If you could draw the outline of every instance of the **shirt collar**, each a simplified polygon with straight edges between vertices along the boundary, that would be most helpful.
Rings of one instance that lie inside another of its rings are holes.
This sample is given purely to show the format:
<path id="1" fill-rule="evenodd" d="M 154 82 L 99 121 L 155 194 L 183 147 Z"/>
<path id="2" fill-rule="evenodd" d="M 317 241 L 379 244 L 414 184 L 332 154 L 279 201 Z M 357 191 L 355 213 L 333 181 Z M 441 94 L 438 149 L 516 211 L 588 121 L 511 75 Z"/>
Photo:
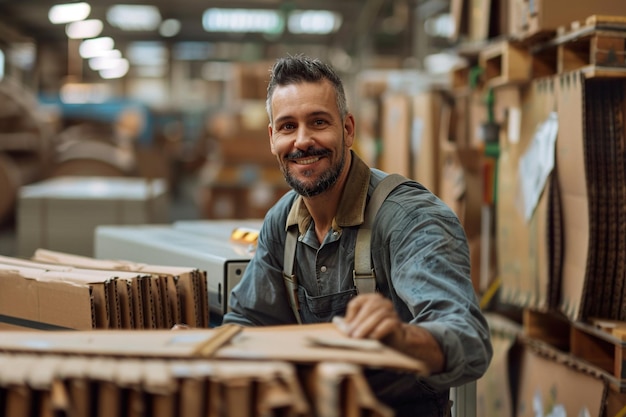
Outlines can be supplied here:
<path id="1" fill-rule="evenodd" d="M 352 161 L 344 189 L 332 227 L 336 231 L 343 227 L 354 226 L 362 224 L 364 220 L 364 213 L 369 186 L 371 173 L 369 167 L 351 150 Z M 305 233 L 311 223 L 312 219 L 302 197 L 303 196 L 299 196 L 295 199 L 287 218 L 286 228 L 297 224 L 300 234 Z"/>

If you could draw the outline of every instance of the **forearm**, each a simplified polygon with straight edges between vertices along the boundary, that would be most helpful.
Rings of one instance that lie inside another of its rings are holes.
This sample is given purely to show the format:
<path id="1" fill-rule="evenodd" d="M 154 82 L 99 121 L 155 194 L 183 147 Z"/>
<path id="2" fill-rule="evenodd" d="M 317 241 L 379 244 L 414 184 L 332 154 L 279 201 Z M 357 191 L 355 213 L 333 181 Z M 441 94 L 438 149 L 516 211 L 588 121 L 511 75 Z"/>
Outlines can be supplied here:
<path id="1" fill-rule="evenodd" d="M 424 362 L 429 367 L 431 374 L 441 373 L 445 368 L 446 363 L 444 354 L 441 347 L 438 342 L 429 331 L 416 325 L 403 323 L 401 329 L 397 332 L 390 335 L 389 345 L 399 351 Z"/>

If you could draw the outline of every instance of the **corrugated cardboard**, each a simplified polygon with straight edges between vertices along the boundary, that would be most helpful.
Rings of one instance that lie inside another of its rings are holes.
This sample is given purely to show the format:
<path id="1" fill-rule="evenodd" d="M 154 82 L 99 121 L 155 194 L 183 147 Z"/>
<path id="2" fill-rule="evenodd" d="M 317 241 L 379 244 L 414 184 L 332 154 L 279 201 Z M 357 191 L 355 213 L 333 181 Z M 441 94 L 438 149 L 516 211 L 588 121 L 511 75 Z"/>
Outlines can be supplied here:
<path id="1" fill-rule="evenodd" d="M 153 328 L 154 304 L 161 304 L 165 322 L 161 328 L 168 328 L 175 324 L 185 324 L 195 327 L 208 327 L 208 310 L 206 297 L 201 296 L 206 293 L 205 278 L 205 272 L 195 268 L 174 266 L 141 264 L 123 260 L 109 260 L 92 258 L 43 249 L 37 249 L 33 256 L 33 260 L 41 262 L 84 268 L 114 271 L 123 271 L 139 273 L 143 276 L 126 283 L 133 298 L 132 304 L 136 319 L 134 328 Z M 152 287 L 157 281 L 161 287 L 160 298 L 156 298 Z M 144 310 L 147 307 L 151 317 L 144 318 Z"/>
<path id="2" fill-rule="evenodd" d="M 12 354 L 0 353 L 0 364 L 5 370 L 11 363 L 10 370 L 0 375 L 0 394 L 6 402 L 0 401 L 0 414 L 14 417 L 64 415 L 78 417 L 97 416 L 157 416 L 170 417 L 176 415 L 188 417 L 262 417 L 271 415 L 300 416 L 312 416 L 311 408 L 300 383 L 297 369 L 289 363 L 269 361 L 261 362 L 245 361 L 171 360 L 89 357 L 42 354 Z"/>
<path id="3" fill-rule="evenodd" d="M 590 221 L 587 194 L 584 141 L 584 104 L 583 100 L 584 86 L 584 80 L 581 74 L 571 73 L 560 76 L 557 83 L 558 93 L 557 111 L 559 120 L 566 121 L 560 124 L 557 142 L 556 162 L 558 173 L 562 205 L 563 239 L 565 243 L 563 257 L 563 277 L 561 289 L 562 293 L 560 309 L 565 315 L 574 320 L 578 319 L 585 280 L 590 238 Z"/>
<path id="4" fill-rule="evenodd" d="M 304 385 L 310 397 L 316 415 L 327 417 L 340 417 L 352 415 L 358 416 L 363 415 L 374 417 L 393 417 L 394 411 L 379 401 L 372 391 L 362 373 L 360 368 L 352 364 L 333 362 L 327 362 L 318 364 L 304 371 L 305 377 Z"/>
<path id="5" fill-rule="evenodd" d="M 602 417 L 604 408 L 604 396 L 608 385 L 599 377 L 585 371 L 585 365 L 568 355 L 560 353 L 546 346 L 539 348 L 532 348 L 526 345 L 522 352 L 520 365 L 519 388 L 517 392 L 518 399 L 515 413 L 515 417 L 534 417 L 538 415 L 557 415 Z"/>
<path id="6" fill-rule="evenodd" d="M 413 95 L 412 100 L 412 120 L 411 143 L 412 167 L 411 177 L 419 182 L 434 193 L 439 194 L 439 184 L 442 167 L 442 162 L 440 158 L 440 134 L 442 111 L 442 100 L 441 93 L 436 91 L 426 91 Z"/>
<path id="7" fill-rule="evenodd" d="M 206 279 L 197 283 L 206 286 L 204 293 L 212 316 L 219 322 L 228 309 L 228 297 L 232 289 L 240 280 L 254 252 L 252 248 L 247 245 L 232 243 L 227 239 L 196 234 L 177 229 L 170 225 L 141 225 L 137 226 L 101 226 L 96 229 L 95 244 L 95 257 L 101 259 L 125 259 L 132 262 L 143 262 L 153 264 L 163 264 L 193 268 L 206 272 Z"/>
<path id="8" fill-rule="evenodd" d="M 204 289 L 198 283 L 194 289 L 185 288 L 194 276 L 176 281 L 180 276 L 162 276 L 147 272 L 129 271 L 128 264 L 120 266 L 121 270 L 81 268 L 66 264 L 58 264 L 7 257 L 0 257 L 0 268 L 10 272 L 0 284 L 6 286 L 5 299 L 0 305 L 0 309 L 4 309 L 7 323 L 36 328 L 46 328 L 50 324 L 74 329 L 143 328 L 172 328 L 180 304 L 175 300 L 184 300 L 188 293 L 193 296 L 193 292 L 204 294 Z M 199 327 L 206 326 L 208 319 L 201 320 L 202 314 L 195 304 L 190 309 L 195 317 L 193 322 Z M 43 256 L 48 261 L 58 255 L 57 260 L 63 257 L 59 253 L 45 251 Z M 21 296 L 33 301 L 27 304 L 17 301 Z M 89 305 L 91 314 L 87 315 L 80 307 Z M 41 292 L 45 288 L 44 293 L 36 299 L 31 293 Z M 76 262 L 82 266 L 87 266 L 89 262 Z M 57 292 L 47 289 L 50 287 L 58 288 Z M 25 306 L 29 306 L 31 312 L 24 311 Z M 202 275 L 196 280 L 204 280 Z M 170 268 L 169 273 L 177 269 Z M 196 299 L 203 297 L 196 295 Z M 91 325 L 87 326 L 87 319 Z"/>
<path id="9" fill-rule="evenodd" d="M 94 355 L 172 358 L 207 357 L 235 360 L 275 360 L 303 364 L 311 364 L 324 361 L 337 361 L 379 368 L 385 368 L 413 372 L 417 376 L 426 376 L 430 371 L 423 362 L 401 353 L 381 343 L 370 340 L 348 338 L 331 323 L 296 326 L 274 326 L 255 328 L 243 328 L 233 325 L 226 325 L 210 329 L 191 329 L 182 331 L 160 330 L 144 330 L 126 331 L 104 330 L 73 332 L 68 331 L 48 332 L 30 332 L 26 331 L 6 332 L 0 340 L 0 351 L 13 352 L 38 352 Z"/>
<path id="10" fill-rule="evenodd" d="M 548 267 L 548 224 L 547 220 L 549 211 L 548 199 L 550 191 L 549 186 L 545 186 L 530 219 L 525 218 L 520 181 L 523 179 L 519 170 L 520 160 L 530 145 L 539 125 L 543 124 L 555 107 L 556 97 L 554 89 L 554 81 L 549 79 L 540 79 L 532 82 L 528 89 L 520 89 L 520 99 L 510 98 L 510 113 L 521 110 L 521 128 L 516 134 L 508 130 L 500 136 L 500 154 L 498 162 L 497 215 L 496 229 L 498 274 L 502 281 L 502 300 L 519 306 L 549 308 L 550 277 Z M 497 108 L 505 108 L 505 98 L 497 95 L 500 100 Z M 512 134 L 519 135 L 515 141 L 511 136 Z"/>
<path id="11" fill-rule="evenodd" d="M 411 114 L 411 104 L 409 95 L 401 93 L 389 93 L 382 97 L 382 120 L 381 124 L 382 144 L 382 151 L 380 157 L 380 167 L 383 171 L 397 173 L 410 178 L 413 174 L 411 164 L 411 146 L 410 142 L 411 124 L 412 119 Z"/>
<path id="12" fill-rule="evenodd" d="M 512 417 L 514 409 L 514 398 L 513 387 L 516 386 L 515 373 L 512 365 L 515 358 L 512 353 L 522 329 L 520 325 L 502 316 L 492 313 L 485 313 L 489 324 L 494 354 L 491 362 L 485 374 L 477 380 L 476 389 L 476 415 L 482 417 Z"/>

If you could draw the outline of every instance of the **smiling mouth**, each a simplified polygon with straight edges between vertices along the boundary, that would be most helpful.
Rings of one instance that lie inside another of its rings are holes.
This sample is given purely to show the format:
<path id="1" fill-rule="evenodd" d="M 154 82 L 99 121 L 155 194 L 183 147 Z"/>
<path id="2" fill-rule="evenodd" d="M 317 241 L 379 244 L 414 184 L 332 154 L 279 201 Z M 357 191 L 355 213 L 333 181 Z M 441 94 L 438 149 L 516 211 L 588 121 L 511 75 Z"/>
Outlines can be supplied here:
<path id="1" fill-rule="evenodd" d="M 312 164 L 320 160 L 322 158 L 320 157 L 311 157 L 306 159 L 294 160 L 293 162 L 299 165 L 305 165 Z"/>

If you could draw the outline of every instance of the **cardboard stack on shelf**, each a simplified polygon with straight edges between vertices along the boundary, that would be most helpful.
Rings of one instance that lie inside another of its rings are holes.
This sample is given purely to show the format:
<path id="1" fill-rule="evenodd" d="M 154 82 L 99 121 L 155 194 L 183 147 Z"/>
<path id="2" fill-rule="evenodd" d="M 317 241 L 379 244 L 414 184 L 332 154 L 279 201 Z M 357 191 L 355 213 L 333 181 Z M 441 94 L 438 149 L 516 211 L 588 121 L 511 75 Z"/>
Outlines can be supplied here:
<path id="1" fill-rule="evenodd" d="M 507 348 L 520 353 L 503 365 L 493 366 L 478 384 L 479 399 L 489 401 L 489 382 L 495 374 L 511 381 L 511 402 L 505 410 L 497 408 L 495 398 L 483 416 L 529 416 L 537 413 L 604 416 L 615 415 L 626 405 L 624 375 L 618 372 L 624 346 L 623 339 L 601 329 L 599 323 L 605 321 L 623 323 L 624 257 L 622 222 L 624 215 L 624 116 L 626 64 L 626 5 L 611 1 L 583 2 L 506 0 L 482 2 L 484 12 L 479 15 L 468 13 L 478 2 L 458 0 L 453 2 L 458 26 L 459 53 L 468 59 L 468 64 L 455 69 L 451 75 L 454 85 L 468 84 L 475 94 L 490 98 L 479 123 L 495 123 L 497 150 L 493 239 L 495 243 L 494 286 L 498 302 L 521 310 L 520 334 L 512 337 L 517 342 Z M 487 14 L 501 20 L 496 26 Z"/>

